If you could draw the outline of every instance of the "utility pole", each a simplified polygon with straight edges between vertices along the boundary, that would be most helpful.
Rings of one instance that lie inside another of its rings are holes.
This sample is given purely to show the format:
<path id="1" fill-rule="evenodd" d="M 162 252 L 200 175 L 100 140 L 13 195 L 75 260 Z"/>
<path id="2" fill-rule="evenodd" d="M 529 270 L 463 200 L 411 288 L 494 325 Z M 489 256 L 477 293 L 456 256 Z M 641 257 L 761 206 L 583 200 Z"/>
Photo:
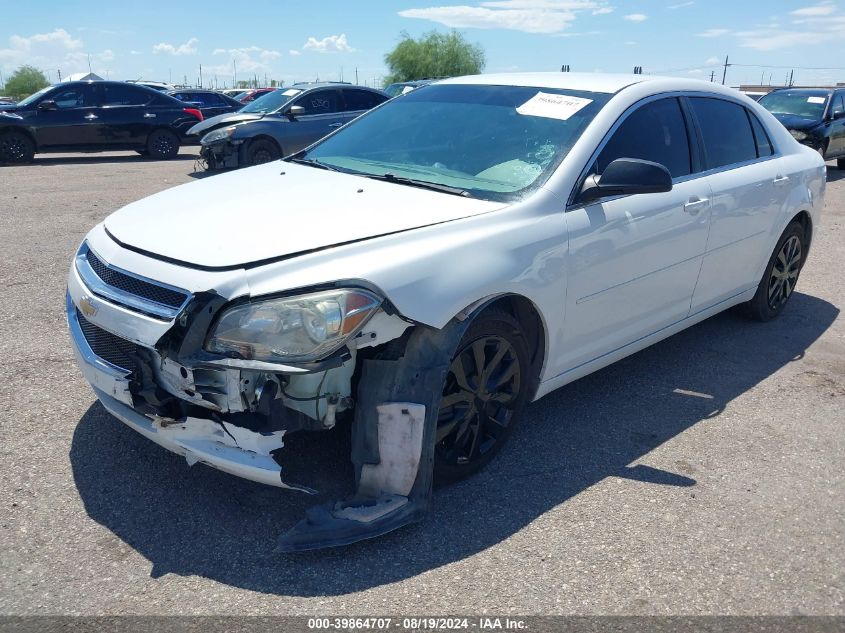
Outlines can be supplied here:
<path id="1" fill-rule="evenodd" d="M 201 88 L 203 87 L 202 72 L 202 66 L 203 65 L 199 64 L 199 87 Z"/>
<path id="2" fill-rule="evenodd" d="M 726 85 L 725 84 L 727 69 L 729 65 L 729 58 L 726 54 L 726 56 L 723 73 L 722 81 L 722 85 Z"/>
<path id="3" fill-rule="evenodd" d="M 710 81 L 711 83 L 714 82 L 715 71 L 711 70 L 711 74 Z"/>
<path id="4" fill-rule="evenodd" d="M 570 72 L 570 65 L 566 64 L 561 66 L 561 72 Z"/>
<path id="5" fill-rule="evenodd" d="M 236 63 L 234 59 L 233 58 L 233 87 L 237 87 L 237 82 Z"/>
<path id="6" fill-rule="evenodd" d="M 359 84 L 358 75 L 358 69 L 359 68 L 355 67 L 355 82 L 357 86 Z"/>
<path id="7" fill-rule="evenodd" d="M 791 69 L 789 77 L 789 80 L 788 85 L 791 87 L 793 84 L 793 77 L 794 69 Z"/>
<path id="8" fill-rule="evenodd" d="M 62 82 L 61 71 L 60 69 L 57 69 L 57 72 L 58 82 Z"/>
<path id="9" fill-rule="evenodd" d="M 91 70 L 91 58 L 90 54 L 87 54 L 88 65 L 89 71 L 89 75 L 92 71 Z"/>

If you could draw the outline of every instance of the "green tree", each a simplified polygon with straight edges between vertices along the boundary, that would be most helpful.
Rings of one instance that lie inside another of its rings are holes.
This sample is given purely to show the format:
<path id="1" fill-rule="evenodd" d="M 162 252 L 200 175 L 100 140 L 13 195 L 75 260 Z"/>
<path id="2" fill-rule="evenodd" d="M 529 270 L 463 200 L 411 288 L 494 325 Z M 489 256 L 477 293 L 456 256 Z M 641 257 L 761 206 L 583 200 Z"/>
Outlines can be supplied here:
<path id="1" fill-rule="evenodd" d="M 389 68 L 389 74 L 384 80 L 384 84 L 435 77 L 444 77 L 477 74 L 482 71 L 486 63 L 484 50 L 480 45 L 471 43 L 464 39 L 462 35 L 454 31 L 447 34 L 431 31 L 416 39 L 411 38 L 406 32 L 402 32 L 402 39 L 392 51 L 385 55 L 385 61 Z"/>
<path id="2" fill-rule="evenodd" d="M 42 72 L 33 66 L 25 65 L 20 67 L 10 76 L 6 82 L 4 92 L 8 95 L 18 99 L 22 99 L 51 84 Z"/>

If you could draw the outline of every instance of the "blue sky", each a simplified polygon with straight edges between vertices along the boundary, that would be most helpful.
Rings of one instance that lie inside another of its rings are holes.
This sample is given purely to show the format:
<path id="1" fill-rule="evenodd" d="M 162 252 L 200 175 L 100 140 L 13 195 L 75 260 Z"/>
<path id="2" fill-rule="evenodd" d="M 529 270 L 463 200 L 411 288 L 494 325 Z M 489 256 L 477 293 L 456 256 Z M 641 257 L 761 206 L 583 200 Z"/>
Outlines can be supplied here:
<path id="1" fill-rule="evenodd" d="M 117 79 L 138 78 L 195 83 L 202 64 L 204 83 L 232 84 L 234 64 L 239 79 L 259 75 L 286 81 L 343 78 L 354 82 L 356 66 L 360 83 L 378 81 L 386 72 L 382 56 L 394 46 L 403 30 L 415 37 L 429 30 L 456 29 L 487 51 L 487 72 L 558 70 L 565 62 L 574 71 L 630 72 L 638 64 L 648 73 L 709 78 L 712 70 L 720 81 L 724 56 L 729 55 L 728 83 L 782 82 L 790 68 L 795 67 L 795 83 L 845 81 L 845 0 L 835 1 L 617 0 L 431 0 L 342 0 L 238 2 L 187 2 L 155 0 L 133 3 L 76 0 L 0 1 L 0 70 L 5 78 L 20 64 L 30 63 L 43 69 L 53 81 L 57 75 L 87 70 L 89 55 L 93 71 Z"/>

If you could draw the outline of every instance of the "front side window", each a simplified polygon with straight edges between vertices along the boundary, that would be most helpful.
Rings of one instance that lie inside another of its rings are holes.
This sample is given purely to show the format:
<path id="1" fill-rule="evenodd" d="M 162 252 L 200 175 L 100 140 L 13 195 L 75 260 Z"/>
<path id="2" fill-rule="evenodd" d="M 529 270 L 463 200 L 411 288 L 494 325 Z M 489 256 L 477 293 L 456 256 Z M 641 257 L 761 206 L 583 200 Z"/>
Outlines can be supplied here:
<path id="1" fill-rule="evenodd" d="M 85 86 L 78 86 L 76 87 L 60 90 L 53 94 L 51 98 L 56 104 L 57 108 L 61 110 L 84 107 L 91 104 L 86 102 L 86 97 L 87 91 Z"/>
<path id="2" fill-rule="evenodd" d="M 302 106 L 305 110 L 304 114 L 309 115 L 328 114 L 338 112 L 337 93 L 334 89 L 329 90 L 317 90 L 306 94 L 297 99 L 294 105 Z"/>
<path id="3" fill-rule="evenodd" d="M 339 170 L 397 181 L 403 180 L 411 186 L 437 185 L 455 190 L 449 192 L 490 200 L 518 200 L 548 179 L 612 94 L 533 87 L 481 85 L 436 84 L 407 94 L 363 115 L 301 156 L 304 160 L 314 160 Z"/>
<path id="4" fill-rule="evenodd" d="M 685 123 L 678 99 L 674 98 L 664 98 L 643 105 L 628 116 L 614 133 L 597 158 L 593 172 L 600 175 L 613 160 L 620 158 L 630 158 L 647 160 L 661 164 L 668 169 L 674 179 L 691 174 L 690 146 Z"/>
<path id="5" fill-rule="evenodd" d="M 705 151 L 708 169 L 723 167 L 756 159 L 758 150 L 746 110 L 742 105 L 716 98 L 702 97 L 693 97 L 689 100 L 699 124 Z"/>
<path id="6" fill-rule="evenodd" d="M 841 116 L 845 111 L 845 96 L 842 92 L 836 95 L 834 100 L 832 110 L 832 114 L 834 117 Z"/>

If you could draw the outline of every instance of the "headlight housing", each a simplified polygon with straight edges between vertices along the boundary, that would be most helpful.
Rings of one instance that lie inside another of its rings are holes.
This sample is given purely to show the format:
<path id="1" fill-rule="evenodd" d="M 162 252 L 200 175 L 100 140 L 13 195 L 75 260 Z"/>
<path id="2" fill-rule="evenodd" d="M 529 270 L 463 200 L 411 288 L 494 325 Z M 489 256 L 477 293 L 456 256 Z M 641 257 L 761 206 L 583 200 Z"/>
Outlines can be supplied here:
<path id="1" fill-rule="evenodd" d="M 201 144 L 207 144 L 230 138 L 235 130 L 235 126 L 229 126 L 229 127 L 218 129 L 211 132 L 204 136 L 201 140 Z"/>
<path id="2" fill-rule="evenodd" d="M 296 296 L 256 301 L 233 307 L 224 311 L 206 342 L 205 349 L 210 352 L 237 356 L 244 359 L 274 362 L 304 362 L 318 360 L 334 352 L 359 331 L 379 308 L 383 300 L 371 292 L 361 289 L 338 289 Z"/>
<path id="3" fill-rule="evenodd" d="M 805 132 L 798 130 L 794 130 L 790 129 L 789 131 L 790 133 L 796 140 L 801 141 L 805 140 L 808 136 Z"/>

